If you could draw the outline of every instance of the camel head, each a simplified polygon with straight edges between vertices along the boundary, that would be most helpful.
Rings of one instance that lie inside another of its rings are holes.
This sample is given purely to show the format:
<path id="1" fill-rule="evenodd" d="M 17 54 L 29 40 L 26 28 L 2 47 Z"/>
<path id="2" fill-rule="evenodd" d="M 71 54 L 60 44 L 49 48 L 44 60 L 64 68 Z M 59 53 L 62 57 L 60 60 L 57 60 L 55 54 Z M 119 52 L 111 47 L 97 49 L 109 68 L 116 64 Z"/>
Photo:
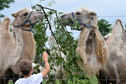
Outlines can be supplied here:
<path id="1" fill-rule="evenodd" d="M 82 8 L 76 11 L 77 12 L 73 12 L 66 14 L 65 14 L 61 16 L 62 20 L 70 20 L 69 22 L 70 23 L 65 25 L 72 25 L 70 24 L 74 22 L 71 22 L 71 19 L 73 20 L 77 20 L 80 24 L 85 24 L 89 25 L 94 26 L 97 24 L 97 14 L 94 12 L 90 10 L 85 8 Z"/>
<path id="2" fill-rule="evenodd" d="M 23 9 L 15 13 L 12 13 L 12 15 L 15 19 L 13 22 L 13 26 L 18 26 L 22 24 L 25 23 L 23 26 L 24 27 L 28 27 L 35 24 L 40 21 L 41 21 L 43 16 L 42 12 L 38 11 L 30 11 L 26 9 Z M 30 20 L 27 22 L 25 24 L 26 19 L 27 20 Z"/>

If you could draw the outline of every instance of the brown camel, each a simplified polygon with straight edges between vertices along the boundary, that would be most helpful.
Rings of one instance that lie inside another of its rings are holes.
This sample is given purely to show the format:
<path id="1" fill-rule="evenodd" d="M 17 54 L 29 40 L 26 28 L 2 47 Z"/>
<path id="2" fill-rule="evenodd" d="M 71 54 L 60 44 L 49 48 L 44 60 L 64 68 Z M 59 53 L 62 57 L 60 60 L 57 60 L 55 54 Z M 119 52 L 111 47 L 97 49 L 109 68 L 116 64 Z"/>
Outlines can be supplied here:
<path id="1" fill-rule="evenodd" d="M 83 61 L 78 61 L 78 66 L 87 74 L 91 76 L 91 75 L 95 75 L 99 70 L 105 68 L 106 66 L 106 62 L 108 54 L 108 47 L 107 47 L 103 38 L 101 34 L 98 30 L 97 23 L 97 16 L 95 12 L 93 12 L 90 10 L 83 8 L 79 10 L 78 11 L 62 15 L 61 17 L 63 20 L 74 19 L 72 20 L 77 20 L 81 25 L 81 29 L 78 45 L 76 51 L 76 53 L 80 55 Z"/>
<path id="2" fill-rule="evenodd" d="M 1 65 L 0 70 L 0 77 L 3 76 L 4 72 L 8 67 L 11 61 L 10 62 L 10 57 L 8 57 L 8 54 L 12 53 L 11 52 L 11 51 L 7 49 L 12 49 L 15 44 L 15 42 L 11 35 L 9 28 L 9 26 L 10 20 L 7 16 L 2 23 L 0 29 L 0 67 Z"/>
<path id="3" fill-rule="evenodd" d="M 50 51 L 50 54 L 53 54 L 57 53 L 59 57 L 60 55 L 62 59 L 63 57 L 64 61 L 66 61 L 66 57 L 63 52 L 59 50 L 60 48 L 60 47 L 56 42 L 55 38 L 53 36 L 49 36 L 48 39 L 48 43 Z M 55 74 L 55 78 L 54 79 L 58 77 L 60 77 L 59 74 L 59 72 L 65 73 L 64 72 L 64 69 L 62 64 L 59 65 L 57 66 L 58 65 L 54 65 L 52 70 L 50 72 L 51 74 Z M 56 49 L 56 50 L 52 48 L 55 47 Z M 53 69 L 54 69 L 54 70 L 53 71 Z M 64 74 L 64 75 L 65 75 L 66 74 Z"/>
<path id="4" fill-rule="evenodd" d="M 102 77 L 108 79 L 106 82 L 101 80 L 102 83 L 100 84 L 104 84 L 108 83 L 109 84 L 109 82 L 113 84 L 126 84 L 126 62 L 125 64 L 126 59 L 125 54 L 126 56 L 126 46 L 125 48 L 126 40 L 126 36 L 125 31 L 122 24 L 121 20 L 117 19 L 119 20 L 116 21 L 110 36 L 106 43 L 108 45 L 109 53 L 109 57 L 108 57 L 106 69 L 105 69 L 101 71 L 100 70 L 100 74 L 99 78 L 101 79 Z M 109 78 L 106 78 L 107 77 Z"/>
<path id="5" fill-rule="evenodd" d="M 117 20 L 115 24 L 109 39 L 108 39 L 106 43 L 105 42 L 102 37 L 99 31 L 98 32 L 96 13 L 84 8 L 81 9 L 73 13 L 65 14 L 61 17 L 64 20 L 73 19 L 78 21 L 82 26 L 81 30 L 80 35 L 78 46 L 76 50 L 77 54 L 79 54 L 82 58 L 83 62 L 79 61 L 78 64 L 80 67 L 86 74 L 93 75 L 97 73 L 98 77 L 99 80 L 101 84 L 111 84 L 109 83 L 116 84 L 126 84 L 126 65 L 125 63 L 126 59 L 125 54 L 126 56 L 126 49 L 125 45 L 126 39 L 125 31 L 120 20 Z M 103 66 L 106 65 L 105 67 Z"/>
<path id="6" fill-rule="evenodd" d="M 1 27 L 0 36 L 0 57 L 3 59 L 0 59 L 0 65 L 3 67 L 0 67 L 1 74 L 0 72 L 0 74 L 1 78 L 7 75 L 6 73 L 8 73 L 8 68 L 12 70 L 14 73 L 15 74 L 20 74 L 19 65 L 20 61 L 23 59 L 27 59 L 31 61 L 32 63 L 33 61 L 35 56 L 36 46 L 36 45 L 32 32 L 29 31 L 31 26 L 35 24 L 39 21 L 42 20 L 43 15 L 42 14 L 41 12 L 30 12 L 30 11 L 26 9 L 23 9 L 17 12 L 18 13 L 14 13 L 11 15 L 15 18 L 13 22 L 13 30 L 15 38 L 14 40 L 10 33 L 9 28 L 9 22 L 8 17 L 6 20 L 5 18 Z M 1 79 L 0 84 L 4 83 L 2 84 L 7 84 L 7 82 L 3 82 Z M 5 74 L 3 73 L 6 72 Z M 24 25 L 21 25 L 22 24 Z M 4 33 L 1 33 L 2 32 Z"/>

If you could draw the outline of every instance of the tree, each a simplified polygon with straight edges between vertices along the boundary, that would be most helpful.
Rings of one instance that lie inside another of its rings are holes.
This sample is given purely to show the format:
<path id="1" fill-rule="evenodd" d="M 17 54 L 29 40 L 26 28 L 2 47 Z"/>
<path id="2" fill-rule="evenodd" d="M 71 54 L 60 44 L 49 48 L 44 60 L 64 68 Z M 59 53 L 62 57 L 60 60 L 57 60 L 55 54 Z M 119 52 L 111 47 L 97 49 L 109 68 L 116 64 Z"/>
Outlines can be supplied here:
<path id="1" fill-rule="evenodd" d="M 80 56 L 76 54 L 76 49 L 78 41 L 78 40 L 73 37 L 72 34 L 72 30 L 71 32 L 67 30 L 68 29 L 63 26 L 62 27 L 61 21 L 63 20 L 55 18 L 54 19 L 50 19 L 52 23 L 50 24 L 53 25 L 54 33 L 58 43 L 59 46 L 60 44 L 60 48 L 59 50 L 61 51 L 67 56 L 66 61 L 61 57 L 61 54 L 59 54 L 56 52 L 52 53 L 49 57 L 49 61 L 51 69 L 51 70 L 55 70 L 54 67 L 54 66 L 58 66 L 62 64 L 64 70 L 63 72 L 61 71 L 58 72 L 58 76 L 56 76 L 53 74 L 49 73 L 48 80 L 44 80 L 43 83 L 44 84 L 97 84 L 97 78 L 95 76 L 90 79 L 88 79 L 86 75 L 80 69 L 77 64 L 77 61 L 81 59 L 81 57 Z M 36 61 L 37 63 L 42 62 L 42 58 L 41 55 L 44 50 L 47 50 L 47 44 L 46 46 L 47 38 L 47 33 L 45 33 L 47 30 L 48 29 L 46 17 L 44 17 L 41 23 L 40 23 L 35 26 L 33 31 L 37 46 L 36 57 Z M 53 11 L 49 11 L 47 14 L 48 17 L 53 16 L 53 17 L 55 16 L 55 12 Z M 73 30 L 77 30 L 76 28 L 80 26 L 78 25 L 73 25 L 75 26 L 70 29 Z M 51 50 L 56 50 L 58 49 L 54 47 L 53 46 Z M 61 13 L 59 13 L 58 15 L 59 17 Z M 38 8 L 37 10 L 39 10 Z"/>
<path id="2" fill-rule="evenodd" d="M 4 8 L 9 8 L 10 6 L 9 7 L 10 3 L 12 3 L 15 1 L 13 0 L 0 0 L 0 11 L 6 9 Z M 0 18 L 3 17 L 5 16 L 2 14 L 0 14 Z"/>
<path id="3" fill-rule="evenodd" d="M 104 36 L 109 33 L 112 29 L 111 26 L 113 24 L 109 24 L 109 22 L 107 20 L 103 19 L 102 19 L 98 21 L 98 25 L 99 29 L 103 36 Z"/>

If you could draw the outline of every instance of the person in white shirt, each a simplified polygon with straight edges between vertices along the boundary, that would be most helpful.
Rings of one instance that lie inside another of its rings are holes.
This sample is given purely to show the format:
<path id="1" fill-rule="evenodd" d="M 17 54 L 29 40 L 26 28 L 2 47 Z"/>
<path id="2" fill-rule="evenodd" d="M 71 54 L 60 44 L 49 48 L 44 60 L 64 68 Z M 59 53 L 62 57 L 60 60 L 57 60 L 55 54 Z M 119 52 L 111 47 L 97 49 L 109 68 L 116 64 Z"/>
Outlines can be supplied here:
<path id="1" fill-rule="evenodd" d="M 43 80 L 43 79 L 47 74 L 50 70 L 50 67 L 48 61 L 48 55 L 45 51 L 43 54 L 43 59 L 45 62 L 45 68 L 41 73 L 35 74 L 32 75 L 33 68 L 32 67 L 32 63 L 28 60 L 25 59 L 21 61 L 19 66 L 21 71 L 24 76 L 24 78 L 21 78 L 16 81 L 15 84 L 40 84 Z"/>

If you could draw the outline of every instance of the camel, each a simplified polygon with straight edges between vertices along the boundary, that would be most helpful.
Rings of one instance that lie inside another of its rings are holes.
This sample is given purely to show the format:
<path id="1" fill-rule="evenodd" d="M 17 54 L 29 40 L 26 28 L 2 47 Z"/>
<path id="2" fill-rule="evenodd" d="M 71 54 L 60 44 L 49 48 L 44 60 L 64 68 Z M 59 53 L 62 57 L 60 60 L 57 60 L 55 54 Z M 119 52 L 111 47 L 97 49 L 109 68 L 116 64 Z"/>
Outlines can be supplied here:
<path id="1" fill-rule="evenodd" d="M 57 52 L 60 56 L 61 54 L 61 56 L 66 62 L 66 57 L 63 52 L 60 52 L 59 50 L 60 46 L 58 46 L 58 44 L 56 42 L 55 38 L 52 36 L 48 36 L 48 44 L 50 49 L 52 49 L 52 47 L 54 47 L 58 50 L 57 51 L 53 50 L 55 51 L 51 50 L 51 53 Z"/>
<path id="2" fill-rule="evenodd" d="M 114 26 L 110 36 L 108 40 L 106 42 L 107 46 L 108 44 L 109 52 L 109 57 L 108 57 L 106 69 L 102 70 L 102 74 L 101 72 L 99 77 L 101 76 L 103 80 L 104 78 L 109 80 L 105 81 L 103 81 L 101 80 L 102 83 L 100 84 L 107 84 L 105 83 L 110 84 L 108 83 L 117 84 L 126 84 L 126 62 L 125 64 L 126 58 L 125 56 L 126 54 L 125 50 L 126 51 L 125 43 L 126 45 L 126 36 L 125 31 L 122 24 L 121 20 L 117 19 Z M 103 73 L 107 75 L 104 76 L 102 75 Z"/>
<path id="3" fill-rule="evenodd" d="M 61 17 L 63 20 L 67 20 L 71 19 L 76 20 L 82 25 L 78 44 L 76 51 L 76 53 L 80 55 L 82 59 L 82 63 L 81 61 L 78 61 L 78 66 L 87 74 L 92 75 L 96 75 L 97 73 L 97 76 L 101 84 L 111 84 L 109 83 L 116 84 L 125 84 L 126 82 L 126 70 L 124 67 L 126 66 L 125 61 L 126 61 L 125 54 L 126 56 L 125 42 L 126 40 L 125 35 L 125 31 L 120 20 L 117 20 L 115 24 L 111 34 L 108 40 L 105 42 L 100 33 L 98 30 L 97 24 L 97 20 L 96 13 L 95 13 L 88 9 L 83 8 L 79 10 L 78 11 L 62 15 Z M 100 58 L 98 57 L 99 55 L 100 57 Z"/>
<path id="4" fill-rule="evenodd" d="M 1 56 L 0 62 L 0 66 L 3 66 L 1 67 L 0 68 L 0 77 L 3 76 L 4 72 L 8 67 L 8 64 L 10 64 L 11 60 L 10 62 L 10 57 L 4 57 L 9 55 L 7 54 L 10 54 L 10 50 L 9 52 L 8 48 L 13 48 L 13 47 L 15 44 L 15 42 L 11 35 L 9 28 L 9 26 L 10 20 L 7 16 L 2 23 L 0 29 L 0 58 Z M 8 63 L 4 63 L 5 62 L 6 62 Z"/>
<path id="5" fill-rule="evenodd" d="M 6 71 L 8 71 L 8 68 L 12 70 L 13 73 L 14 71 L 14 74 L 22 74 L 20 73 L 19 64 L 22 59 L 27 59 L 31 61 L 32 63 L 34 60 L 36 48 L 35 50 L 36 46 L 36 45 L 32 32 L 29 31 L 31 26 L 42 20 L 43 15 L 42 13 L 38 11 L 39 12 L 32 12 L 34 11 L 30 12 L 30 11 L 26 9 L 23 9 L 17 12 L 12 14 L 13 17 L 15 18 L 13 22 L 13 29 L 15 40 L 10 33 L 9 28 L 9 23 L 11 21 L 7 18 L 5 18 L 0 29 L 0 57 L 3 59 L 0 59 L 0 66 L 3 66 L 1 67 L 0 68 L 0 77 L 2 78 L 8 74 L 5 73 L 10 73 Z M 0 84 L 6 84 L 8 83 L 3 81 L 5 80 L 0 80 Z M 8 78 L 7 81 L 9 80 Z M 27 19 L 27 23 L 26 21 Z M 21 25 L 22 24 L 24 25 Z"/>
<path id="6" fill-rule="evenodd" d="M 50 55 L 51 54 L 57 53 L 59 57 L 60 55 L 62 59 L 63 58 L 66 63 L 66 57 L 63 52 L 59 50 L 60 48 L 60 47 L 56 42 L 55 38 L 52 36 L 48 36 L 48 43 L 50 51 Z M 53 70 L 50 71 L 51 74 L 55 74 L 55 78 L 60 77 L 58 73 L 61 71 L 64 72 L 63 65 L 61 64 L 57 66 L 55 65 L 53 66 Z M 54 50 L 53 48 L 54 47 L 58 50 Z"/>
<path id="7" fill-rule="evenodd" d="M 0 62 L 0 67 L 1 65 L 0 70 L 0 84 L 7 84 L 8 80 L 9 77 L 10 79 L 11 78 L 13 74 L 15 77 L 19 77 L 15 74 L 14 75 L 12 69 L 8 68 L 10 65 L 8 64 L 11 64 L 11 57 L 8 56 L 9 53 L 10 55 L 10 50 L 7 49 L 9 48 L 10 49 L 16 46 L 13 45 L 15 45 L 15 41 L 11 35 L 9 28 L 11 27 L 9 27 L 10 21 L 10 20 L 7 16 L 3 21 L 0 27 L 0 59 L 1 57 Z M 7 79 L 4 80 L 3 78 L 7 78 Z M 9 71 L 9 75 L 8 73 Z M 4 74 L 5 73 L 7 74 Z"/>
<path id="8" fill-rule="evenodd" d="M 106 62 L 108 54 L 108 48 L 101 34 L 98 29 L 97 24 L 97 17 L 96 13 L 90 10 L 85 8 L 81 8 L 81 9 L 75 12 L 70 13 L 62 15 L 61 17 L 63 20 L 67 20 L 71 19 L 76 20 L 81 24 L 81 30 L 79 39 L 77 48 L 76 49 L 76 53 L 80 55 L 82 59 L 82 61 L 78 61 L 78 65 L 82 70 L 83 71 L 87 74 L 91 76 L 96 74 L 99 70 L 105 68 L 106 66 Z"/>

